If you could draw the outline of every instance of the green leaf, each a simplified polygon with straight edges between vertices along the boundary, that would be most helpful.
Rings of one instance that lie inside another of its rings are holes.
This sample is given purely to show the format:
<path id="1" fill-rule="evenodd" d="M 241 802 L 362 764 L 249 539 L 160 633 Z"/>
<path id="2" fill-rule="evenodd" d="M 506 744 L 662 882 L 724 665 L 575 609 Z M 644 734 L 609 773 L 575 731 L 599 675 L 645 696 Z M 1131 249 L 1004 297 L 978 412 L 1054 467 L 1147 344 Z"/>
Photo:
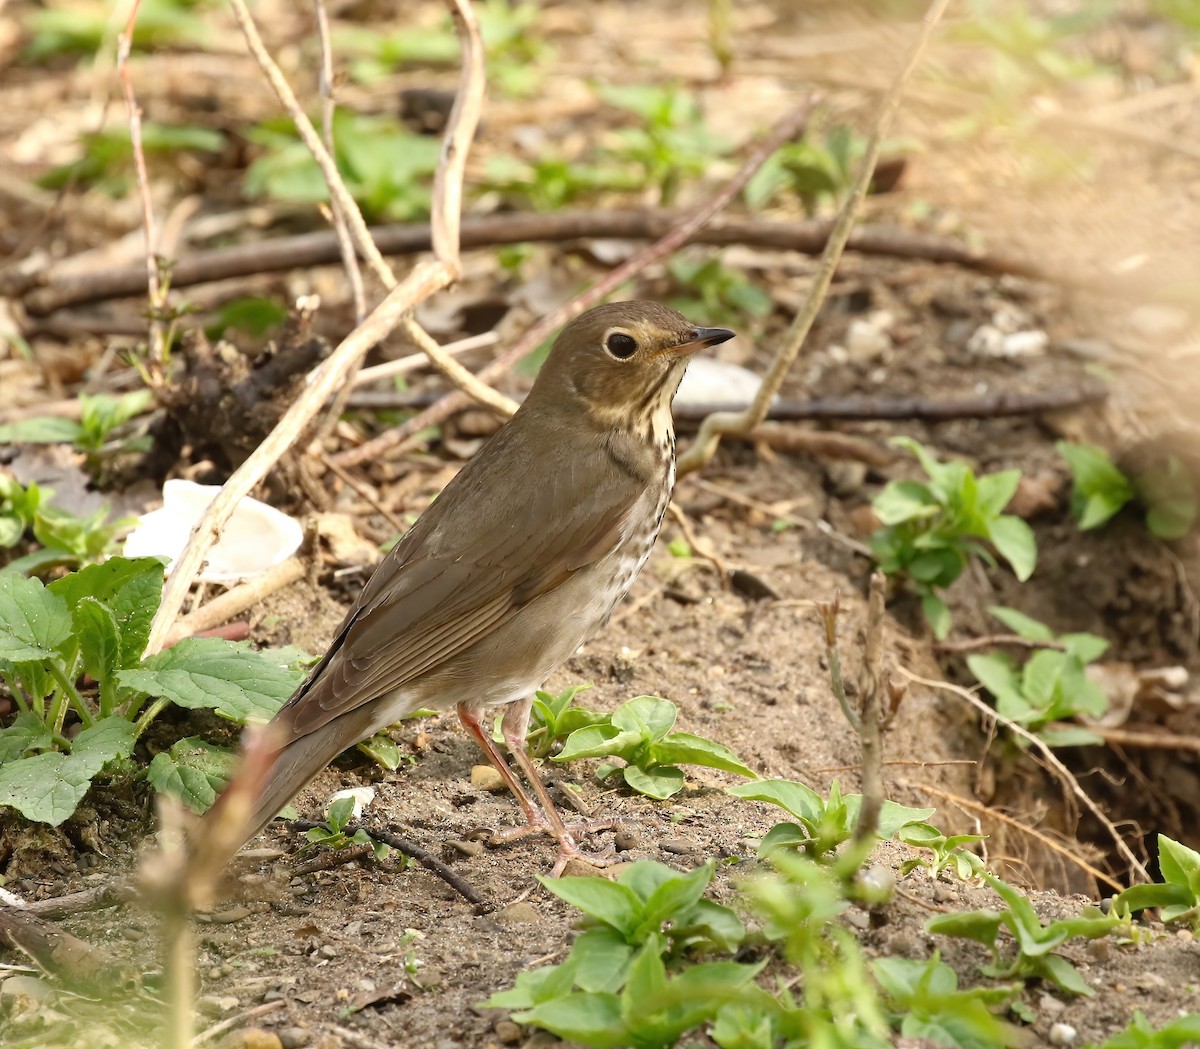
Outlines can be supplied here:
<path id="1" fill-rule="evenodd" d="M 565 1040 L 581 1043 L 595 1049 L 613 1049 L 630 1044 L 621 1014 L 620 1001 L 614 994 L 581 992 L 568 994 L 539 1004 L 529 1010 L 512 1015 L 517 1022 L 539 1026 Z"/>
<path id="2" fill-rule="evenodd" d="M 37 417 L 0 426 L 0 443 L 17 444 L 73 443 L 81 433 L 81 428 L 78 422 L 60 417 Z"/>
<path id="3" fill-rule="evenodd" d="M 0 730 L 0 766 L 17 759 L 32 750 L 49 750 L 54 748 L 55 742 L 53 734 L 45 723 L 33 711 L 22 711 L 17 714 L 12 723 Z"/>
<path id="4" fill-rule="evenodd" d="M 1037 733 L 1038 737 L 1048 746 L 1055 749 L 1091 745 L 1103 745 L 1104 738 L 1081 726 L 1049 729 L 1040 729 Z"/>
<path id="5" fill-rule="evenodd" d="M 1049 954 L 1039 959 L 1038 970 L 1041 975 L 1069 993 L 1090 998 L 1096 994 L 1095 990 L 1086 983 L 1081 975 L 1071 962 L 1060 955 Z"/>
<path id="6" fill-rule="evenodd" d="M 1041 650 L 1033 654 L 1026 662 L 1022 672 L 1020 691 L 1024 699 L 1033 706 L 1043 710 L 1048 707 L 1058 686 L 1066 656 L 1062 653 L 1051 650 Z"/>
<path id="7" fill-rule="evenodd" d="M 746 800 L 765 802 L 781 807 L 803 823 L 814 824 L 819 821 L 825 810 L 825 801 L 819 794 L 803 784 L 793 781 L 781 779 L 765 779 L 726 788 L 727 793 Z"/>
<path id="8" fill-rule="evenodd" d="M 1136 477 L 1134 483 L 1138 498 L 1147 509 L 1146 524 L 1155 535 L 1168 540 L 1181 538 L 1190 532 L 1195 522 L 1197 511 L 1197 503 L 1195 487 L 1190 473 L 1177 456 L 1171 455 L 1162 467 L 1148 470 Z"/>
<path id="9" fill-rule="evenodd" d="M 979 515 L 985 519 L 995 518 L 1007 506 L 1016 492 L 1021 479 L 1021 470 L 1011 469 L 977 478 L 976 508 Z"/>
<path id="10" fill-rule="evenodd" d="M 0 572 L 0 658 L 15 662 L 42 660 L 53 657 L 57 651 L 71 636 L 71 619 L 66 603 L 58 595 L 47 591 L 40 580 L 25 577 L 11 571 Z"/>
<path id="11" fill-rule="evenodd" d="M 164 576 L 163 561 L 154 557 L 135 558 L 112 557 L 102 563 L 86 566 L 49 584 L 47 589 L 63 598 L 69 608 L 89 596 L 102 601 L 114 613 L 120 632 L 120 665 L 122 669 L 137 665 L 145 648 L 152 620 L 160 602 Z"/>
<path id="12" fill-rule="evenodd" d="M 1003 915 L 991 909 L 981 909 L 973 911 L 953 912 L 934 917 L 926 923 L 926 929 L 931 933 L 967 938 L 989 946 L 994 945 L 1003 921 Z"/>
<path id="13" fill-rule="evenodd" d="M 704 737 L 683 732 L 674 732 L 650 747 L 654 762 L 661 764 L 692 764 L 719 769 L 754 779 L 757 775 L 727 748 Z"/>
<path id="14" fill-rule="evenodd" d="M 228 783 L 233 773 L 237 758 L 233 752 L 209 743 L 198 737 L 188 737 L 174 743 L 169 751 L 155 755 L 147 771 L 147 778 L 156 791 L 176 797 L 193 812 L 200 813 L 207 811 Z"/>
<path id="15" fill-rule="evenodd" d="M 72 608 L 72 617 L 79 642 L 85 671 L 102 686 L 107 684 L 120 666 L 120 641 L 118 624 L 112 611 L 102 602 L 88 595 Z"/>
<path id="16" fill-rule="evenodd" d="M 562 877 L 555 879 L 539 877 L 540 881 L 547 890 L 591 917 L 612 927 L 628 939 L 634 935 L 641 920 L 642 903 L 632 889 L 627 886 L 603 878 L 583 877 Z"/>
<path id="17" fill-rule="evenodd" d="M 665 765 L 651 765 L 645 768 L 630 764 L 622 770 L 623 779 L 630 788 L 644 795 L 663 800 L 679 792 L 685 784 L 685 778 L 683 772 L 675 766 Z"/>
<path id="18" fill-rule="evenodd" d="M 269 652 L 257 652 L 245 645 L 212 638 L 190 638 L 145 660 L 139 668 L 120 671 L 118 678 L 122 685 L 147 695 L 164 698 L 189 709 L 210 708 L 220 715 L 242 723 L 252 719 L 269 720 L 290 696 L 303 679 L 303 673 L 278 664 Z"/>
<path id="19" fill-rule="evenodd" d="M 912 520 L 926 519 L 936 515 L 939 511 L 939 507 L 928 488 L 924 485 L 909 481 L 895 481 L 888 484 L 872 501 L 872 510 L 884 526 L 892 526 Z"/>
<path id="20" fill-rule="evenodd" d="M 18 759 L 0 766 L 0 804 L 15 808 L 28 819 L 56 827 L 71 816 L 86 793 L 94 776 L 111 760 L 128 755 L 132 751 L 134 736 L 133 725 L 121 718 L 106 718 L 78 734 L 69 754 L 53 752 Z"/>
<path id="21" fill-rule="evenodd" d="M 661 740 L 673 727 L 678 714 L 678 708 L 671 702 L 652 696 L 639 696 L 625 703 L 614 712 L 611 718 L 611 724 L 623 732 L 637 735 L 646 742 Z"/>
<path id="22" fill-rule="evenodd" d="M 924 616 L 937 640 L 944 640 L 949 634 L 952 624 L 949 608 L 943 600 L 935 595 L 927 594 L 921 598 L 921 605 Z"/>
<path id="23" fill-rule="evenodd" d="M 988 610 L 991 614 L 1017 635 L 1030 640 L 1051 642 L 1055 640 L 1055 636 L 1052 630 L 1044 624 L 1014 609 L 1002 606 L 990 606 Z"/>
<path id="24" fill-rule="evenodd" d="M 608 925 L 583 930 L 573 941 L 571 954 L 573 962 L 574 983 L 582 991 L 616 993 L 624 985 L 635 947 L 627 942 L 620 932 Z"/>
<path id="25" fill-rule="evenodd" d="M 1107 453 L 1095 446 L 1059 441 L 1055 446 L 1067 462 L 1073 476 L 1072 511 L 1082 529 L 1086 530 L 1097 527 L 1106 522 L 1134 497 L 1133 487 L 1126 476 L 1113 464 Z"/>
<path id="26" fill-rule="evenodd" d="M 1024 582 L 1031 576 L 1036 566 L 1037 554 L 1036 538 L 1030 526 L 1023 519 L 1010 515 L 1004 515 L 990 522 L 988 529 L 988 536 L 1000 555 L 1008 561 L 1018 580 Z"/>
<path id="27" fill-rule="evenodd" d="M 1003 700 L 1008 705 L 1024 705 L 1025 701 L 1021 691 L 1021 684 L 1014 664 L 1010 657 L 1002 653 L 970 654 L 967 659 L 968 668 L 980 683 L 999 700 Z"/>
<path id="28" fill-rule="evenodd" d="M 1108 641 L 1095 635 L 1084 633 L 1071 633 L 1062 635 L 1058 640 L 1065 646 L 1068 653 L 1076 657 L 1081 663 L 1085 664 L 1093 662 L 1105 653 L 1110 645 Z"/>
<path id="29" fill-rule="evenodd" d="M 389 771 L 394 771 L 400 766 L 402 759 L 400 749 L 387 733 L 383 731 L 358 744 L 356 748 L 381 767 Z"/>
<path id="30" fill-rule="evenodd" d="M 637 746 L 641 739 L 630 733 L 623 733 L 608 723 L 581 728 L 571 733 L 559 754 L 555 755 L 552 760 L 559 762 L 619 754 L 628 746 Z"/>
<path id="31" fill-rule="evenodd" d="M 675 921 L 698 902 L 711 881 L 715 870 L 715 864 L 710 860 L 687 875 L 675 877 L 659 886 L 645 903 L 641 927 L 648 931 L 658 931 L 664 922 Z"/>

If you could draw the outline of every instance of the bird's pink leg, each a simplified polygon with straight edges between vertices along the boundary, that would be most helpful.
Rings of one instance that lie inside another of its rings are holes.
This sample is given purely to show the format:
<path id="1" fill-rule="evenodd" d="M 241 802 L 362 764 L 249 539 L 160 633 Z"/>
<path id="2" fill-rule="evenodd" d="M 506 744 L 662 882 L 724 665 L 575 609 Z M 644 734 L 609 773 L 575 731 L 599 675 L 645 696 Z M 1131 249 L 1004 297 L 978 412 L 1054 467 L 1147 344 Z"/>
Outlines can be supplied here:
<path id="1" fill-rule="evenodd" d="M 490 762 L 496 769 L 520 805 L 530 830 L 540 832 L 555 829 L 552 820 L 549 828 L 534 802 L 506 761 L 487 728 L 481 721 L 478 709 L 461 702 L 457 707 L 457 713 L 463 726 L 484 752 Z M 531 699 L 527 704 L 526 723 L 531 705 Z"/>

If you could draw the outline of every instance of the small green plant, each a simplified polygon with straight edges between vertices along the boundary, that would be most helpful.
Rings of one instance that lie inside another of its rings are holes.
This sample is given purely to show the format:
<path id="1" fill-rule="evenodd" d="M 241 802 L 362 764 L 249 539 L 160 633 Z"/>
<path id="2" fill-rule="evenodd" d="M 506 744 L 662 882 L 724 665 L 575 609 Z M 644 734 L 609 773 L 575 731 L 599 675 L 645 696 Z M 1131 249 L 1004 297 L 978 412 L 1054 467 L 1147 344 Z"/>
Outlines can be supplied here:
<path id="1" fill-rule="evenodd" d="M 488 188 L 520 201 L 539 211 L 553 211 L 580 200 L 607 192 L 627 193 L 636 191 L 642 185 L 640 173 L 629 166 L 617 164 L 611 161 L 591 162 L 582 158 L 572 159 L 549 151 L 528 162 L 503 154 L 492 155 L 487 161 L 485 169 L 485 184 Z"/>
<path id="2" fill-rule="evenodd" d="M 1029 900 L 1023 893 L 985 871 L 981 876 L 1001 897 L 1008 906 L 1004 911 L 985 909 L 941 915 L 929 921 L 926 926 L 929 932 L 968 938 L 984 944 L 992 950 L 993 962 L 980 968 L 986 976 L 1003 979 L 1042 979 L 1071 994 L 1091 997 L 1095 993 L 1067 958 L 1053 952 L 1067 940 L 1076 937 L 1092 939 L 1103 937 L 1128 926 L 1128 917 L 1114 912 L 1106 915 L 1094 907 L 1087 907 L 1079 917 L 1042 923 Z M 1016 956 L 1002 963 L 998 939 L 1001 928 L 1011 933 L 1017 948 Z"/>
<path id="3" fill-rule="evenodd" d="M 954 970 L 940 961 L 939 954 L 925 961 L 891 957 L 880 958 L 870 964 L 872 973 L 885 992 L 892 1009 L 888 1019 L 903 1037 L 967 1049 L 1001 1049 L 1022 1043 L 1019 1031 L 993 1014 L 990 1007 L 1002 1006 L 1014 996 L 1020 985 L 960 990 Z"/>
<path id="4" fill-rule="evenodd" d="M 432 180 L 440 149 L 437 139 L 411 132 L 392 117 L 358 115 L 345 110 L 337 110 L 333 121 L 336 159 L 348 190 L 370 220 L 410 221 L 428 216 Z M 280 200 L 314 204 L 328 201 L 328 192 L 323 176 L 289 120 L 266 122 L 248 134 L 250 140 L 265 150 L 250 166 L 245 176 L 245 191 L 250 197 L 265 196 Z"/>
<path id="5" fill-rule="evenodd" d="M 69 443 L 85 454 L 89 471 L 95 475 L 100 473 L 107 458 L 113 455 L 147 451 L 150 446 L 150 438 L 144 434 L 132 435 L 122 433 L 122 429 L 132 420 L 146 412 L 153 402 L 153 396 L 149 390 L 139 390 L 116 398 L 104 394 L 80 396 L 80 417 L 78 421 L 61 417 L 36 417 L 0 426 L 0 443 L 29 444 Z"/>
<path id="6" fill-rule="evenodd" d="M 130 525 L 130 519 L 109 520 L 106 506 L 85 517 L 79 517 L 52 505 L 53 490 L 31 483 L 27 488 L 6 475 L 0 475 L 0 550 L 14 547 L 30 533 L 42 547 L 10 562 L 6 570 L 22 573 L 32 572 L 52 566 L 77 566 L 99 560 L 113 551 L 117 535 Z"/>
<path id="7" fill-rule="evenodd" d="M 981 858 L 965 847 L 986 839 L 983 835 L 964 834 L 947 836 L 939 828 L 927 823 L 916 822 L 905 824 L 897 830 L 897 838 L 912 847 L 932 851 L 934 860 L 928 862 L 917 858 L 905 861 L 901 868 L 901 876 L 905 876 L 918 867 L 927 867 L 932 875 L 936 877 L 944 871 L 952 868 L 960 879 L 967 880 L 979 874 L 983 870 Z"/>
<path id="8" fill-rule="evenodd" d="M 157 558 L 128 559 L 116 557 L 98 565 L 91 565 L 46 585 L 9 570 L 0 573 L 0 678 L 19 711 L 11 724 L 0 730 L 0 804 L 15 808 L 28 819 L 57 826 L 72 814 L 93 780 L 103 769 L 130 757 L 141 735 L 168 704 L 209 709 L 236 722 L 270 718 L 299 682 L 302 673 L 268 654 L 216 638 L 191 638 L 143 660 L 142 656 L 163 584 L 163 566 Z M 177 779 L 197 782 L 195 763 L 183 752 L 167 754 L 165 759 L 181 766 Z M 171 770 L 159 762 L 157 783 L 165 783 Z M 81 685 L 85 673 L 95 684 Z"/>
<path id="9" fill-rule="evenodd" d="M 684 787 L 684 775 L 678 764 L 691 764 L 714 768 L 753 778 L 756 774 L 725 747 L 706 738 L 688 733 L 672 731 L 679 709 L 672 703 L 653 696 L 639 696 L 625 703 L 603 721 L 576 729 L 567 739 L 562 750 L 553 760 L 563 762 L 588 758 L 618 758 L 626 763 L 622 766 L 606 760 L 597 771 L 597 778 L 602 781 L 619 775 L 629 787 L 638 792 L 659 799 L 671 797 Z"/>
<path id="10" fill-rule="evenodd" d="M 1200 930 L 1200 853 L 1160 833 L 1157 840 L 1159 865 L 1164 881 L 1160 883 L 1130 886 L 1116 897 L 1114 908 L 1136 911 L 1152 907 L 1159 908 L 1162 920 L 1166 923 L 1189 923 L 1194 930 Z"/>
<path id="11" fill-rule="evenodd" d="M 825 799 L 804 784 L 784 779 L 768 779 L 726 788 L 727 792 L 742 799 L 772 804 L 786 810 L 797 821 L 777 824 L 764 835 L 758 849 L 759 858 L 770 858 L 780 851 L 791 852 L 799 850 L 815 861 L 823 861 L 853 836 L 862 802 L 861 794 L 843 795 L 836 780 L 831 786 L 829 798 Z M 936 812 L 931 808 L 910 808 L 891 801 L 884 801 L 876 834 L 882 840 L 890 840 L 906 825 L 921 823 Z"/>
<path id="12" fill-rule="evenodd" d="M 943 638 L 950 632 L 950 612 L 937 591 L 952 585 L 973 557 L 994 565 L 996 560 L 983 542 L 987 542 L 1008 563 L 1019 580 L 1026 581 L 1036 567 L 1036 540 L 1026 521 L 1002 512 L 1014 495 L 1021 476 L 1015 469 L 978 477 L 964 464 L 956 462 L 942 463 L 916 441 L 898 437 L 891 442 L 915 455 L 927 475 L 927 482 L 895 481 L 889 483 L 871 504 L 883 527 L 872 536 L 871 548 L 882 572 L 906 578 L 921 597 L 922 609 L 936 637 Z"/>
<path id="13" fill-rule="evenodd" d="M 702 260 L 678 255 L 668 262 L 668 269 L 673 279 L 685 293 L 686 297 L 673 299 L 671 304 L 682 312 L 703 316 L 715 322 L 735 322 L 747 318 L 761 319 L 770 315 L 773 307 L 771 297 L 741 271 L 724 266 L 716 255 Z"/>
<path id="14" fill-rule="evenodd" d="M 1010 608 L 992 607 L 989 612 L 1021 637 L 1048 646 L 1036 652 L 1021 665 L 1007 653 L 995 652 L 969 655 L 967 659 L 969 669 L 995 699 L 997 711 L 1005 717 L 1035 732 L 1050 746 L 1059 747 L 1089 745 L 1103 742 L 1102 738 L 1082 726 L 1047 728 L 1043 726 L 1084 715 L 1094 718 L 1102 716 L 1109 705 L 1105 693 L 1086 673 L 1086 666 L 1099 658 L 1108 649 L 1108 642 L 1092 633 L 1074 633 L 1057 636 L 1044 624 Z"/>
<path id="15" fill-rule="evenodd" d="M 1200 1013 L 1192 1013 L 1173 1020 L 1157 1030 L 1150 1025 L 1140 1010 L 1135 1012 L 1133 1019 L 1126 1029 L 1110 1038 L 1100 1045 L 1087 1049 L 1179 1049 L 1200 1044 Z"/>
<path id="16" fill-rule="evenodd" d="M 1103 449 L 1089 445 L 1060 441 L 1055 445 L 1070 467 L 1073 480 L 1071 511 L 1082 530 L 1094 529 L 1106 523 L 1130 502 L 1138 501 L 1145 509 L 1146 524 L 1151 532 L 1163 539 L 1177 539 L 1189 533 L 1194 525 L 1197 511 L 1196 491 L 1190 474 L 1176 455 L 1167 456 L 1161 464 L 1131 479 L 1115 465 Z"/>
<path id="17" fill-rule="evenodd" d="M 728 146 L 705 127 L 696 98 L 679 86 L 601 84 L 595 89 L 605 102 L 633 114 L 642 121 L 642 126 L 619 129 L 611 134 L 606 144 L 606 152 L 613 158 L 636 169 L 642 184 L 657 187 L 661 203 L 671 205 L 683 181 L 703 175 L 715 159 L 728 152 Z"/>
<path id="18" fill-rule="evenodd" d="M 321 845 L 331 849 L 341 849 L 354 845 L 367 845 L 371 847 L 376 860 L 381 861 L 388 857 L 392 850 L 387 844 L 375 840 L 360 826 L 353 835 L 345 835 L 345 828 L 354 815 L 356 799 L 348 795 L 335 798 L 326 808 L 326 820 L 323 825 L 309 829 L 305 836 L 310 844 Z"/>
<path id="19" fill-rule="evenodd" d="M 636 1046 L 642 1049 L 668 1049 L 686 1032 L 712 1020 L 722 1004 L 737 998 L 763 966 L 721 961 L 686 965 L 687 955 L 706 950 L 733 951 L 746 935 L 742 923 L 731 910 L 702 898 L 715 870 L 711 862 L 684 876 L 652 861 L 639 861 L 623 871 L 615 883 L 597 878 L 539 879 L 549 891 L 582 911 L 588 917 L 565 962 L 520 973 L 513 988 L 493 995 L 485 1005 L 514 1009 L 514 1020 L 549 1030 L 560 1037 L 594 1047 Z"/>
<path id="20" fill-rule="evenodd" d="M 68 185 L 94 187 L 112 197 L 123 197 L 133 184 L 135 177 L 132 146 L 128 130 L 107 129 L 102 131 L 85 133 L 80 139 L 81 155 L 75 160 L 55 168 L 38 180 L 45 189 L 60 189 Z M 182 153 L 220 153 L 224 148 L 226 139 L 221 132 L 201 127 L 163 125 L 152 122 L 142 124 L 142 143 L 147 162 L 152 164 L 156 158 L 170 158 Z"/>
<path id="21" fill-rule="evenodd" d="M 536 691 L 531 712 L 530 727 L 526 737 L 531 755 L 536 758 L 547 758 L 574 732 L 586 727 L 607 723 L 609 716 L 574 704 L 577 694 L 591 688 L 590 684 L 569 686 L 556 697 L 541 690 Z"/>
<path id="22" fill-rule="evenodd" d="M 83 3 L 51 3 L 40 5 L 29 13 L 28 19 L 32 34 L 25 53 L 28 58 L 39 61 L 58 54 L 94 54 L 115 34 L 112 7 L 104 0 L 90 0 Z M 203 48 L 211 36 L 206 25 L 197 14 L 198 4 L 191 0 L 143 0 L 133 29 L 132 48 L 135 53 L 156 48 L 184 47 Z"/>
<path id="23" fill-rule="evenodd" d="M 760 210 L 781 195 L 790 194 L 799 199 L 806 213 L 811 217 L 827 202 L 836 207 L 841 206 L 852 183 L 856 164 L 866 152 L 867 139 L 848 125 L 835 125 L 819 137 L 811 132 L 801 141 L 784 145 L 767 160 L 746 186 L 742 196 L 752 210 Z M 883 144 L 884 155 L 911 151 L 918 148 L 914 140 L 894 139 Z"/>

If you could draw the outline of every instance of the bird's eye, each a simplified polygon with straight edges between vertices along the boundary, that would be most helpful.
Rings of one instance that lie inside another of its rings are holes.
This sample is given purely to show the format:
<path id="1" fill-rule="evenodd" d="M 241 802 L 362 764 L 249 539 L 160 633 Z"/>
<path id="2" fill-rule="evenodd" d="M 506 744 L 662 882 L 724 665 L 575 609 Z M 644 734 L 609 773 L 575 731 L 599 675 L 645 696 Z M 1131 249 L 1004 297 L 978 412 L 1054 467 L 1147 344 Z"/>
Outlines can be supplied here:
<path id="1" fill-rule="evenodd" d="M 635 354 L 638 348 L 636 340 L 628 335 L 620 332 L 616 332 L 609 335 L 605 344 L 608 351 L 612 356 L 620 360 L 627 360 Z"/>

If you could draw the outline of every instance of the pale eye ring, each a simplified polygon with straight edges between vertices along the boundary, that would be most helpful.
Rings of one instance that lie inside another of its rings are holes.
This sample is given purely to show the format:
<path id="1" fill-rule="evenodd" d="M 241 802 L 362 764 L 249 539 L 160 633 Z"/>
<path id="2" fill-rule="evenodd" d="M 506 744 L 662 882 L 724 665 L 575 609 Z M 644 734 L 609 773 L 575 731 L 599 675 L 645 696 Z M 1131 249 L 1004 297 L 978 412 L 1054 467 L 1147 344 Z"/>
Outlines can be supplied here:
<path id="1" fill-rule="evenodd" d="M 628 360 L 637 352 L 638 344 L 633 337 L 623 332 L 613 332 L 606 337 L 605 346 L 609 354 L 619 360 Z"/>

